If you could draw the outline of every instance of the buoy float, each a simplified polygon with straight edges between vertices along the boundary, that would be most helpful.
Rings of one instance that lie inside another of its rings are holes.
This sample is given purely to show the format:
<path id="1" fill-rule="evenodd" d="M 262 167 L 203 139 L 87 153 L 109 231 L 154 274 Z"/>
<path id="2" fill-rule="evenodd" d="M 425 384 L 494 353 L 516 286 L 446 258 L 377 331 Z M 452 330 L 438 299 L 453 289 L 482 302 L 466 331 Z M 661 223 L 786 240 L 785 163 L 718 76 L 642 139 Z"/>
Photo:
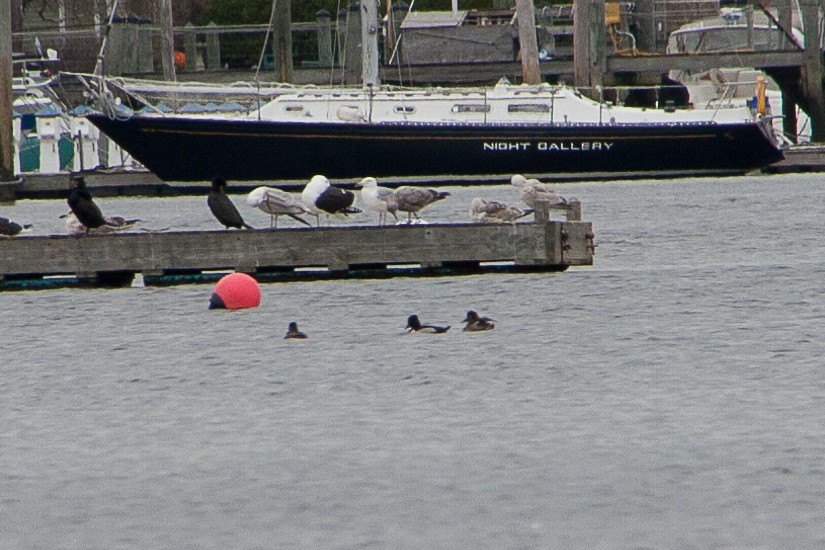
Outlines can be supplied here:
<path id="1" fill-rule="evenodd" d="M 209 309 L 242 309 L 258 307 L 261 300 L 261 293 L 260 288 L 256 280 L 252 277 L 243 273 L 232 273 L 221 278 L 217 283 L 209 302 Z"/>

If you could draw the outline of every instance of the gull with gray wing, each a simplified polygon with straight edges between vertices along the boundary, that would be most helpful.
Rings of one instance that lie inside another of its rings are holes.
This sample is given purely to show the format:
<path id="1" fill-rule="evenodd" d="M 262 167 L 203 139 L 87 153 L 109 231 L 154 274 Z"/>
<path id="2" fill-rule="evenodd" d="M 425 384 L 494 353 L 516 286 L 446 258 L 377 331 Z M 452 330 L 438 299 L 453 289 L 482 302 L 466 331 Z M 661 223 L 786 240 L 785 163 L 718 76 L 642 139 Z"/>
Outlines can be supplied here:
<path id="1" fill-rule="evenodd" d="M 537 204 L 542 203 L 549 207 L 558 207 L 567 205 L 567 200 L 547 185 L 534 178 L 528 179 L 520 174 L 516 174 L 511 177 L 511 184 L 517 188 L 520 194 L 522 201 L 530 208 L 535 209 Z"/>
<path id="2" fill-rule="evenodd" d="M 445 191 L 438 191 L 434 189 L 421 187 L 405 186 L 397 189 L 394 194 L 397 205 L 397 211 L 408 212 L 408 223 L 412 223 L 412 216 L 419 220 L 418 212 L 432 203 L 442 200 L 450 196 L 450 193 Z"/>
<path id="3" fill-rule="evenodd" d="M 517 207 L 508 205 L 497 201 L 476 197 L 471 201 L 470 214 L 471 219 L 476 222 L 487 223 L 512 223 L 521 218 L 532 213 L 532 209 L 523 210 Z"/>
<path id="4" fill-rule="evenodd" d="M 277 227 L 277 223 L 279 215 L 286 215 L 305 225 L 310 226 L 310 223 L 300 217 L 300 214 L 306 214 L 310 213 L 307 207 L 292 194 L 276 188 L 261 186 L 251 191 L 247 197 L 247 204 L 271 215 L 271 227 Z"/>

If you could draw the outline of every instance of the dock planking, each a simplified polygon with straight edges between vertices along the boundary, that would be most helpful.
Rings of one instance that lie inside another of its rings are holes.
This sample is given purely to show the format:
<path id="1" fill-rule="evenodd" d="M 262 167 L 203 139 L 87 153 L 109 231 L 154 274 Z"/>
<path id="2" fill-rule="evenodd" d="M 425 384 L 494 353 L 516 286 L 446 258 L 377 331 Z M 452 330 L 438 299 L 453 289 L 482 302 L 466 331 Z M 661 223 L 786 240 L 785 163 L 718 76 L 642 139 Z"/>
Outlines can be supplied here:
<path id="1" fill-rule="evenodd" d="M 32 288 L 78 284 L 89 286 L 129 286 L 136 275 L 141 275 L 146 285 L 161 285 L 210 282 L 217 277 L 216 272 L 236 271 L 248 273 L 263 281 L 431 275 L 453 275 L 502 271 L 563 271 L 572 266 L 592 266 L 594 250 L 592 223 L 575 220 L 557 221 L 546 221 L 500 224 L 455 223 L 388 226 L 369 226 L 168 232 L 145 232 L 75 236 L 54 235 L 4 239 L 0 244 L 0 289 Z"/>

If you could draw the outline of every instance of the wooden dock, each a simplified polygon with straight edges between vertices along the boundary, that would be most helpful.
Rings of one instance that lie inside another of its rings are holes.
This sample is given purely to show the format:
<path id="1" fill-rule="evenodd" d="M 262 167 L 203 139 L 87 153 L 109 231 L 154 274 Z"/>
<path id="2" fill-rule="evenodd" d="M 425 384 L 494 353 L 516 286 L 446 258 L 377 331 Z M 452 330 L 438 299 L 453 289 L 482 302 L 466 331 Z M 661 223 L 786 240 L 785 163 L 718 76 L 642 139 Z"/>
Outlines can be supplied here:
<path id="1" fill-rule="evenodd" d="M 63 235 L 8 238 L 0 242 L 0 290 L 42 288 L 54 286 L 130 286 L 137 277 L 146 285 L 165 285 L 198 282 L 210 282 L 231 271 L 249 273 L 261 282 L 345 278 L 383 278 L 396 276 L 472 274 L 499 271 L 524 272 L 563 271 L 572 266 L 592 266 L 595 247 L 591 222 L 551 220 L 524 222 L 512 224 L 427 224 L 378 227 L 374 226 L 106 234 L 76 237 Z"/>

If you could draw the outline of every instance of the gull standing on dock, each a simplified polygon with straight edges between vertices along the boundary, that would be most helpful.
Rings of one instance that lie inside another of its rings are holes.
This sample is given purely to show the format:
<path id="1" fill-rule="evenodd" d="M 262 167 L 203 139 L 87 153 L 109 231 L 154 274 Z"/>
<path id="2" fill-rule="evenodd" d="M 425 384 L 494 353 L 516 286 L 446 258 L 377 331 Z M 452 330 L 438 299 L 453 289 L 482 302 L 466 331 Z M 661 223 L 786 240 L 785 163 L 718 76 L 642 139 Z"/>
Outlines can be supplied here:
<path id="1" fill-rule="evenodd" d="M 20 224 L 4 217 L 0 217 L 0 236 L 5 236 L 9 237 L 17 235 L 24 231 L 32 228 L 32 224 Z"/>
<path id="2" fill-rule="evenodd" d="M 420 187 L 407 186 L 396 189 L 394 193 L 398 211 L 408 212 L 408 223 L 412 223 L 412 216 L 419 220 L 418 212 L 434 202 L 445 199 L 451 193 L 444 191 L 438 191 L 434 189 Z"/>
<path id="3" fill-rule="evenodd" d="M 479 316 L 477 312 L 473 310 L 469 310 L 467 313 L 465 318 L 462 322 L 466 323 L 466 324 L 462 331 L 470 331 L 470 332 L 491 330 L 494 329 L 494 319 Z"/>
<path id="4" fill-rule="evenodd" d="M 471 202 L 470 213 L 470 218 L 476 222 L 489 223 L 513 223 L 518 219 L 532 213 L 532 209 L 523 210 L 517 207 L 508 205 L 497 201 L 484 199 L 476 196 Z"/>
<path id="5" fill-rule="evenodd" d="M 355 201 L 355 194 L 351 191 L 345 190 L 332 186 L 327 178 L 322 175 L 314 175 L 302 191 L 301 199 L 303 203 L 316 218 L 316 225 L 319 225 L 320 214 L 335 215 L 343 219 L 348 214 L 358 213 L 362 211 L 352 206 Z"/>
<path id="6" fill-rule="evenodd" d="M 516 174 L 511 177 L 511 184 L 518 189 L 523 202 L 530 208 L 535 209 L 538 203 L 542 203 L 550 207 L 567 205 L 568 201 L 557 193 L 547 185 L 534 178 L 528 179 L 520 174 Z"/>
<path id="7" fill-rule="evenodd" d="M 419 318 L 416 314 L 413 314 L 408 317 L 406 328 L 407 331 L 411 333 L 423 333 L 438 334 L 445 333 L 450 329 L 450 325 L 444 326 L 439 326 L 427 324 L 422 324 Z"/>
<path id="8" fill-rule="evenodd" d="M 115 226 L 114 222 L 108 221 L 103 215 L 100 209 L 93 200 L 89 191 L 87 190 L 84 177 L 80 176 L 76 176 L 71 179 L 70 186 L 70 193 L 67 202 L 72 212 L 83 226 L 86 228 L 85 234 L 88 234 L 90 230 L 99 228 L 105 225 L 111 226 Z"/>
<path id="9" fill-rule="evenodd" d="M 397 222 L 398 220 L 396 213 L 398 206 L 394 190 L 384 187 L 378 186 L 376 178 L 372 177 L 365 177 L 355 184 L 361 188 L 361 196 L 362 202 L 367 209 L 377 212 L 379 216 L 379 225 L 384 225 L 386 222 L 386 217 L 387 213 L 392 214 Z"/>
<path id="10" fill-rule="evenodd" d="M 255 189 L 247 195 L 247 205 L 257 208 L 264 212 L 269 213 L 271 217 L 271 227 L 277 227 L 278 215 L 286 215 L 307 226 L 311 226 L 311 224 L 299 216 L 299 214 L 306 214 L 310 212 L 293 194 L 274 188 L 263 186 Z"/>
<path id="11" fill-rule="evenodd" d="M 215 177 L 212 181 L 212 186 L 207 199 L 207 203 L 212 213 L 219 222 L 227 228 L 234 227 L 239 229 L 243 228 L 254 229 L 245 222 L 234 204 L 226 194 L 225 190 L 227 183 L 225 179 L 221 177 Z"/>

